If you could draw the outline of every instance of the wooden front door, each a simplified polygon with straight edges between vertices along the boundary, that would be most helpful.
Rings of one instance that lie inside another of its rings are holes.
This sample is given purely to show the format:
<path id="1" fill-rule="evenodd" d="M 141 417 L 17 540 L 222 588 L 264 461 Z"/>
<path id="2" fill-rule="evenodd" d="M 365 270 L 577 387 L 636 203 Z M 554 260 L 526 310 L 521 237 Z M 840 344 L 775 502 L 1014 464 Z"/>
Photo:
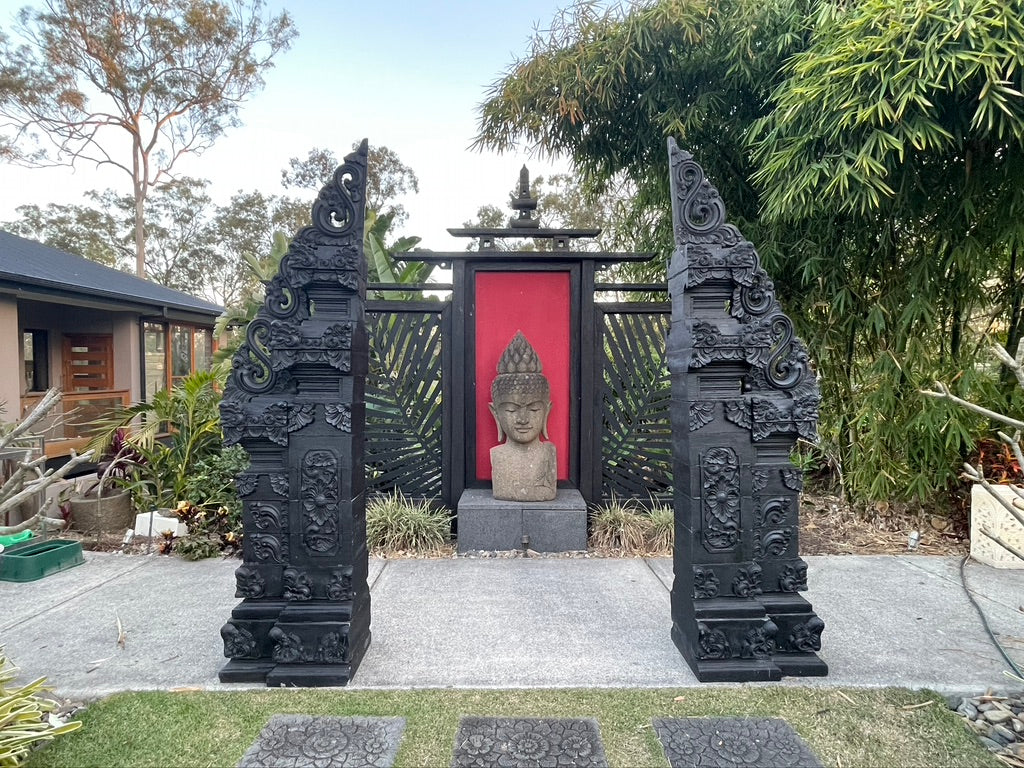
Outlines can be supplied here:
<path id="1" fill-rule="evenodd" d="M 114 389 L 113 344 L 113 336 L 108 334 L 65 335 L 63 343 L 63 388 L 65 392 L 75 392 L 109 390 Z"/>

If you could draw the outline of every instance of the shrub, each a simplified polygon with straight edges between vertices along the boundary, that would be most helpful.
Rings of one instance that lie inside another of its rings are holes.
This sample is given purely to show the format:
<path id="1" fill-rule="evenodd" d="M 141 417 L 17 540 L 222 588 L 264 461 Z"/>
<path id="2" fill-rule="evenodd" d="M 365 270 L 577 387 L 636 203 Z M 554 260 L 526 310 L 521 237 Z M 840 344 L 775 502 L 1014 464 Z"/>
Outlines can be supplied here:
<path id="1" fill-rule="evenodd" d="M 422 553 L 435 552 L 448 543 L 450 536 L 451 516 L 449 511 L 435 509 L 429 501 L 414 501 L 396 490 L 392 493 L 373 497 L 367 502 L 366 515 L 366 532 L 368 545 L 371 551 L 387 554 L 406 551 Z"/>
<path id="2" fill-rule="evenodd" d="M 614 497 L 606 505 L 592 508 L 591 523 L 590 546 L 596 548 L 620 549 L 628 553 L 641 553 L 645 551 L 646 544 L 652 525 L 651 519 L 634 500 L 620 501 Z"/>
<path id="3" fill-rule="evenodd" d="M 27 756 L 32 745 L 51 740 L 59 735 L 73 731 L 81 726 L 81 722 L 73 721 L 62 724 L 51 723 L 49 715 L 55 708 L 54 702 L 38 695 L 39 691 L 48 690 L 44 686 L 45 678 L 40 678 L 22 687 L 8 687 L 16 677 L 17 669 L 10 664 L 2 648 L 0 648 L 0 766 L 16 766 L 22 763 Z"/>
<path id="4" fill-rule="evenodd" d="M 130 447 L 138 457 L 127 479 L 113 478 L 115 482 L 129 489 L 138 509 L 173 508 L 181 501 L 188 500 L 187 488 L 194 483 L 202 462 L 212 460 L 222 453 L 223 443 L 218 409 L 221 397 L 218 380 L 211 373 L 197 372 L 179 381 L 171 390 L 162 390 L 154 394 L 151 401 L 117 409 L 110 415 L 96 422 L 97 432 L 89 446 L 101 451 L 108 449 L 119 435 L 121 448 Z M 156 439 L 161 432 L 166 432 L 166 437 L 161 440 Z M 233 487 L 227 492 L 233 496 Z"/>
<path id="5" fill-rule="evenodd" d="M 650 520 L 650 528 L 648 534 L 647 544 L 649 553 L 656 554 L 671 554 L 673 550 L 675 526 L 674 511 L 671 504 L 662 502 L 652 499 L 648 507 L 648 513 Z"/>

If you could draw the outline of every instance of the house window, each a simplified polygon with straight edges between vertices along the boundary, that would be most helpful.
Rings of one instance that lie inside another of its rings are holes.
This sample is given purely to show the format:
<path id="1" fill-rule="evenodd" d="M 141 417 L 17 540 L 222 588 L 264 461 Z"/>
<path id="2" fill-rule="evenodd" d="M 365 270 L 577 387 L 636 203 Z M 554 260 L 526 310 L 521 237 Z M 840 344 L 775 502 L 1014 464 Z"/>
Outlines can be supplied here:
<path id="1" fill-rule="evenodd" d="M 146 322 L 144 326 L 144 353 L 145 383 L 144 388 L 146 401 L 151 401 L 155 394 L 168 386 L 167 366 L 166 362 L 167 352 L 166 338 L 167 334 L 166 326 L 162 324 Z"/>
<path id="2" fill-rule="evenodd" d="M 26 392 L 47 390 L 49 386 L 49 369 L 48 338 L 46 330 L 25 330 L 22 335 L 25 388 Z"/>
<path id="3" fill-rule="evenodd" d="M 65 392 L 100 391 L 113 389 L 113 336 L 108 334 L 95 334 L 91 335 L 64 335 L 63 360 L 64 367 L 63 388 Z"/>
<path id="4" fill-rule="evenodd" d="M 197 371 L 208 371 L 212 363 L 213 346 L 213 335 L 211 329 L 182 325 L 145 322 L 144 329 L 146 395 L 147 401 L 159 390 L 172 387 L 185 377 Z"/>

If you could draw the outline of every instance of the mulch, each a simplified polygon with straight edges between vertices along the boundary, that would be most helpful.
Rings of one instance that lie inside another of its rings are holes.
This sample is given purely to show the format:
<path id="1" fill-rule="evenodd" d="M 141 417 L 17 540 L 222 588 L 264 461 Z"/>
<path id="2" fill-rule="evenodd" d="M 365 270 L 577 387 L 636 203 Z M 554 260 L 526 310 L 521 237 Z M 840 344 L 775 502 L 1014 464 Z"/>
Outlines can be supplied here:
<path id="1" fill-rule="evenodd" d="M 964 556 L 969 552 L 969 540 L 965 516 L 954 514 L 935 514 L 921 505 L 877 503 L 869 508 L 857 508 L 834 495 L 806 493 L 801 498 L 800 521 L 800 555 L 851 555 L 906 554 Z M 59 533 L 60 537 L 80 540 L 84 550 L 103 551 L 123 551 L 129 554 L 142 554 L 159 551 L 161 541 L 155 538 L 151 546 L 145 537 L 138 537 L 124 547 L 122 534 L 108 533 L 98 534 L 70 530 Z M 592 549 L 586 552 L 569 554 L 576 557 L 635 557 L 642 553 L 628 553 L 615 549 Z M 449 546 L 433 553 L 389 553 L 386 557 L 454 557 L 454 547 Z M 512 557 L 521 556 L 517 551 L 498 556 Z M 667 556 L 672 552 L 652 552 L 645 554 Z M 917 538 L 916 547 L 910 548 L 911 538 Z M 477 556 L 496 556 L 478 552 Z"/>

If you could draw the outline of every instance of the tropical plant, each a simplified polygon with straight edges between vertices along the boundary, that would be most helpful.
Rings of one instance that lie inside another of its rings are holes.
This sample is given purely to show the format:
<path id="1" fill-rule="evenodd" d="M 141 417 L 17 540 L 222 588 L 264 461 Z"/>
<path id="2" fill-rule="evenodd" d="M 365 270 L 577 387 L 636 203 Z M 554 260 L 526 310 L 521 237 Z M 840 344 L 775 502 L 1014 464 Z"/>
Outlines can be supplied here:
<path id="1" fill-rule="evenodd" d="M 421 312 L 379 313 L 369 324 L 369 371 L 366 384 L 366 464 L 368 481 L 376 489 L 415 488 L 424 495 L 439 495 L 442 482 L 442 436 L 441 327 L 437 313 Z"/>
<path id="2" fill-rule="evenodd" d="M 56 706 L 54 701 L 38 694 L 49 689 L 45 687 L 46 678 L 41 678 L 19 687 L 11 686 L 17 675 L 17 669 L 11 663 L 0 646 L 0 768 L 14 768 L 22 764 L 28 756 L 31 748 L 52 740 L 56 737 L 77 730 L 83 724 L 79 721 L 60 722 L 51 718 Z"/>
<path id="3" fill-rule="evenodd" d="M 366 210 L 364 228 L 364 251 L 368 266 L 368 282 L 413 285 L 426 282 L 435 265 L 417 261 L 402 261 L 402 255 L 412 250 L 422 239 L 417 236 L 402 236 L 390 243 L 385 241 L 395 220 L 394 213 L 379 214 L 370 208 Z M 422 289 L 406 290 L 379 290 L 373 291 L 377 298 L 397 300 L 410 300 L 423 298 Z"/>
<path id="4" fill-rule="evenodd" d="M 428 500 L 416 501 L 397 491 L 371 497 L 366 504 L 366 533 L 368 546 L 372 552 L 383 554 L 393 554 L 402 552 L 423 553 L 437 552 L 449 542 L 451 531 L 451 515 L 448 510 L 435 508 Z"/>
<path id="5" fill-rule="evenodd" d="M 97 431 L 89 446 L 100 451 L 110 445 L 118 430 L 128 430 L 124 442 L 138 452 L 142 459 L 127 478 L 116 482 L 131 491 L 137 509 L 175 508 L 180 501 L 189 501 L 188 493 L 196 490 L 196 479 L 204 463 L 221 454 L 223 446 L 219 412 L 221 394 L 216 376 L 208 372 L 197 372 L 182 379 L 170 389 L 157 392 L 150 401 L 121 408 L 96 423 Z M 208 495 L 205 504 L 218 506 L 235 498 L 233 486 L 220 488 L 217 495 Z"/>
<path id="6" fill-rule="evenodd" d="M 602 469 L 613 488 L 626 489 L 633 494 L 664 493 L 671 485 L 671 431 L 667 419 L 671 396 L 670 381 L 663 349 L 668 317 L 651 314 L 623 312 L 605 315 L 604 351 L 606 358 L 603 368 L 602 419 L 602 453 L 605 463 Z M 643 486 L 638 484 L 637 476 L 643 477 Z"/>

